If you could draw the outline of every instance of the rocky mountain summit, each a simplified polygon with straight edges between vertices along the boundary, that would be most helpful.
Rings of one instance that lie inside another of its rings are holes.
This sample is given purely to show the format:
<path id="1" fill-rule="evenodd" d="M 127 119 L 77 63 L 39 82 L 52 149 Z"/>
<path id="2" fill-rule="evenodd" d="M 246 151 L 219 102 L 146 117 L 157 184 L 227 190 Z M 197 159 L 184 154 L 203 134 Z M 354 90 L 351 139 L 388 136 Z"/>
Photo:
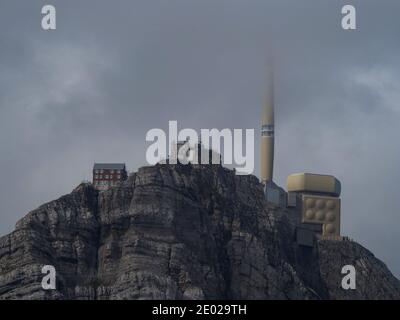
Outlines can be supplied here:
<path id="1" fill-rule="evenodd" d="M 46 204 L 31 212 L 17 223 L 15 232 L 0 238 L 0 299 L 400 299 L 400 283 L 374 255 L 354 241 L 319 240 L 313 248 L 299 247 L 295 241 L 295 222 L 293 212 L 267 203 L 264 199 L 262 187 L 255 176 L 238 176 L 232 171 L 217 165 L 158 165 L 139 169 L 124 182 L 106 191 L 98 192 L 89 184 L 81 184 L 72 193 Z M 343 290 L 341 268 L 347 264 L 355 265 L 357 271 L 356 290 Z M 43 265 L 53 265 L 57 273 L 57 289 L 45 291 L 41 286 Z"/>

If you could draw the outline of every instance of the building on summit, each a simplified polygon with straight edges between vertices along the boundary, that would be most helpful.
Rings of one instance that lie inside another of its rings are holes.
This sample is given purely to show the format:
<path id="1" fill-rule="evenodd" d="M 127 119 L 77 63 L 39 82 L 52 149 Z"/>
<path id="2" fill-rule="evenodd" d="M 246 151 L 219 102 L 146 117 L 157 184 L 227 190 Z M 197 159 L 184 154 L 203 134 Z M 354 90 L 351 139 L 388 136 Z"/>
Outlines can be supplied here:
<path id="1" fill-rule="evenodd" d="M 106 190 L 110 187 L 115 186 L 119 182 L 126 180 L 128 176 L 125 163 L 95 163 L 93 169 L 93 186 L 98 190 Z"/>
<path id="2" fill-rule="evenodd" d="M 186 164 L 190 163 L 195 165 L 202 164 L 215 164 L 222 165 L 222 156 L 217 152 L 211 149 L 206 149 L 201 141 L 191 146 L 189 139 L 182 141 L 173 141 L 170 147 L 171 148 L 171 152 L 170 156 L 166 159 L 166 163 L 171 164 Z"/>
<path id="3" fill-rule="evenodd" d="M 339 180 L 330 175 L 326 175 L 306 173 L 291 174 L 287 180 L 288 200 L 287 204 L 289 208 L 293 208 L 297 216 L 298 227 L 296 233 L 297 243 L 307 246 L 313 246 L 313 235 L 320 239 L 341 240 L 340 231 L 340 210 L 341 202 L 340 198 L 341 188 L 341 184 Z"/>
<path id="4" fill-rule="evenodd" d="M 286 207 L 296 215 L 297 226 L 296 231 L 296 237 L 298 245 L 313 247 L 315 239 L 321 239 L 342 240 L 340 233 L 340 209 L 341 203 L 340 199 L 341 185 L 339 180 L 330 175 L 303 173 L 290 175 L 287 180 L 287 192 L 278 186 L 273 181 L 274 151 L 274 103 L 273 80 L 272 72 L 269 72 L 269 84 L 267 91 L 267 99 L 262 111 L 261 143 L 260 147 L 261 163 L 260 161 L 261 182 L 264 187 L 265 198 L 268 202 L 282 207 Z"/>

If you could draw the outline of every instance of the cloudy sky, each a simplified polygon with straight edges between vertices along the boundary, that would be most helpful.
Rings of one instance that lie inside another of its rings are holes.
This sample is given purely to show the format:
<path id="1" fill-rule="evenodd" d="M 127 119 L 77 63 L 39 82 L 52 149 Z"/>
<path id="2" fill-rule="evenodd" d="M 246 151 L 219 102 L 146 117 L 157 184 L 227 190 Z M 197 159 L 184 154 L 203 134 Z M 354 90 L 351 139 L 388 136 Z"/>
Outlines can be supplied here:
<path id="1" fill-rule="evenodd" d="M 0 167 L 0 235 L 12 231 L 17 220 L 41 204 L 68 193 L 84 179 L 89 179 L 93 162 L 126 162 L 131 172 L 145 164 L 145 134 L 151 128 L 167 128 L 169 120 L 177 120 L 180 128 L 258 128 L 260 111 L 265 95 L 268 53 L 274 50 L 276 85 L 276 134 L 275 181 L 284 187 L 288 174 L 304 171 L 333 174 L 342 181 L 342 232 L 366 246 L 388 265 L 395 275 L 400 276 L 400 257 L 398 253 L 400 212 L 398 197 L 400 146 L 398 142 L 400 115 L 400 25 L 398 0 L 353 1 L 325 0 L 318 1 L 216 0 L 189 0 L 44 1 L 0 0 Z M 357 12 L 357 31 L 341 30 L 341 6 L 350 3 L 356 6 Z M 41 29 L 41 7 L 51 3 L 57 8 L 57 30 L 49 32 Z"/>

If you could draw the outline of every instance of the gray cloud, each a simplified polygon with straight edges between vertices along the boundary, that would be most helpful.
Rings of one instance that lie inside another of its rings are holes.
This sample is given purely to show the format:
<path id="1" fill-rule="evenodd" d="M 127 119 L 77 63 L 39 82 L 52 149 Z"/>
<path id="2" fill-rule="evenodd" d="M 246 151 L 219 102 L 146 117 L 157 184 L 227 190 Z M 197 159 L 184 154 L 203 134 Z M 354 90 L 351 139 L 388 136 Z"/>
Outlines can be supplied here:
<path id="1" fill-rule="evenodd" d="M 358 31 L 344 32 L 340 27 L 340 9 L 345 1 L 256 1 L 223 0 L 117 1 L 84 0 L 78 4 L 57 0 L 49 1 L 57 7 L 58 25 L 55 32 L 45 32 L 40 29 L 40 11 L 43 1 L 2 0 L 0 6 L 0 164 L 3 168 L 0 186 L 0 233 L 4 234 L 12 230 L 15 222 L 30 210 L 69 191 L 83 179 L 89 178 L 93 161 L 125 161 L 132 171 L 145 163 L 145 133 L 153 127 L 167 128 L 168 120 L 178 120 L 179 127 L 208 128 L 258 128 L 260 107 L 263 102 L 267 68 L 265 59 L 272 49 L 275 53 L 277 138 L 276 145 L 276 181 L 284 187 L 287 174 L 302 171 L 332 173 L 343 182 L 343 232 L 369 248 L 399 276 L 400 264 L 396 246 L 400 239 L 398 228 L 397 186 L 400 176 L 398 165 L 400 146 L 396 144 L 400 114 L 399 99 L 399 41 L 400 21 L 397 17 L 400 4 L 396 1 L 351 1 L 357 7 Z"/>

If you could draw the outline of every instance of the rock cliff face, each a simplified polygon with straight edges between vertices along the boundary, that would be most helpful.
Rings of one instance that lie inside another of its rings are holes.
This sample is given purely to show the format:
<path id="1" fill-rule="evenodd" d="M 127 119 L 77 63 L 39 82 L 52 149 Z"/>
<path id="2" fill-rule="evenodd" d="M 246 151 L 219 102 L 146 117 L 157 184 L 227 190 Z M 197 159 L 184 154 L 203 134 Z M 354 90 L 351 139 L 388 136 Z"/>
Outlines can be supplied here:
<path id="1" fill-rule="evenodd" d="M 231 171 L 218 166 L 200 166 L 158 165 L 153 167 L 145 167 L 130 176 L 128 180 L 107 191 L 99 193 L 88 184 L 81 184 L 70 194 L 46 204 L 31 212 L 17 223 L 15 232 L 0 238 L 0 299 L 353 299 L 400 299 L 400 283 L 380 261 L 357 243 L 348 241 L 319 241 L 312 249 L 297 246 L 294 240 L 294 213 L 265 202 L 261 185 L 254 176 L 237 176 Z M 356 290 L 341 289 L 341 268 L 347 264 L 355 265 L 357 271 Z M 57 290 L 44 291 L 41 286 L 43 275 L 40 271 L 44 265 L 53 265 L 57 272 Z"/>

